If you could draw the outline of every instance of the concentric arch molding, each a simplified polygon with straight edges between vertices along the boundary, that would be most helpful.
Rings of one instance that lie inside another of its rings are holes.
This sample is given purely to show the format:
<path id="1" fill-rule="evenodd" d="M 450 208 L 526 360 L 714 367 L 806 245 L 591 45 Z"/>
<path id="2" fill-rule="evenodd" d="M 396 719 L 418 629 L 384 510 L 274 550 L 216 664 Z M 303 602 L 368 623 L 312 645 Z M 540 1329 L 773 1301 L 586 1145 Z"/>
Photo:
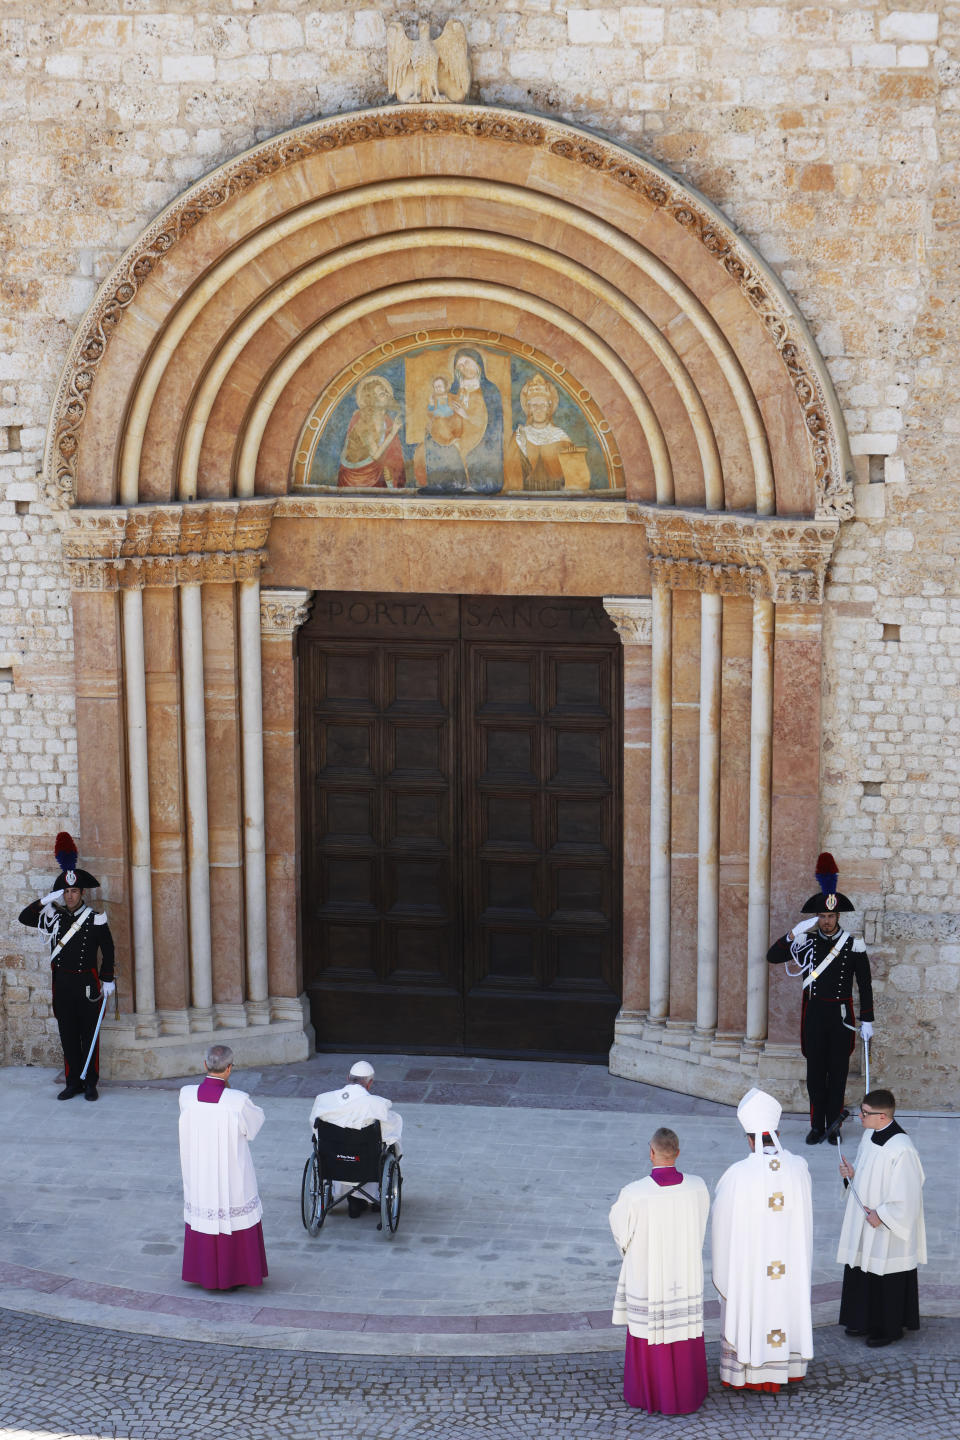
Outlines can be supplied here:
<path id="1" fill-rule="evenodd" d="M 129 249 L 107 279 L 83 321 L 62 372 L 48 430 L 44 470 L 48 494 L 55 505 L 70 505 L 74 502 L 80 436 L 100 364 L 112 337 L 144 284 L 176 244 L 205 217 L 270 176 L 305 159 L 372 140 L 431 134 L 454 134 L 547 151 L 607 177 L 668 214 L 707 250 L 713 259 L 736 282 L 772 338 L 804 418 L 815 476 L 818 518 L 847 519 L 852 513 L 851 467 L 841 412 L 826 367 L 792 298 L 756 251 L 741 238 L 716 206 L 651 161 L 620 145 L 563 123 L 502 109 L 477 106 L 390 106 L 322 119 L 284 133 L 250 150 L 201 179 L 161 213 Z"/>

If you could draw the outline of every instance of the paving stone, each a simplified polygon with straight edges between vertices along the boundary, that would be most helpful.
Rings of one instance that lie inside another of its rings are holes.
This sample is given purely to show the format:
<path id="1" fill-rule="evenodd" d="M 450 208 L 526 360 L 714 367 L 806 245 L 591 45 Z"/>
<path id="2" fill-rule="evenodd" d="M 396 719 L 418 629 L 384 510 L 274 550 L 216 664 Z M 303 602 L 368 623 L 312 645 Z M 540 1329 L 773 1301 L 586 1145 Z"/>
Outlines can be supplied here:
<path id="1" fill-rule="evenodd" d="M 229 1435 L 232 1440 L 340 1440 L 351 1434 L 374 1440 L 574 1440 L 589 1435 L 625 1440 L 653 1427 L 663 1440 L 828 1440 L 850 1434 L 884 1440 L 956 1440 L 960 1433 L 960 1320 L 926 1320 L 919 1333 L 886 1350 L 872 1352 L 834 1328 L 816 1330 L 816 1357 L 805 1381 L 776 1396 L 725 1390 L 717 1378 L 718 1346 L 707 1345 L 712 1388 L 695 1417 L 650 1417 L 628 1409 L 621 1400 L 621 1354 L 560 1356 L 387 1359 L 351 1355 L 317 1356 L 132 1336 L 6 1311 L 0 1313 L 0 1435 L 29 1440 L 208 1440 L 211 1435 Z"/>

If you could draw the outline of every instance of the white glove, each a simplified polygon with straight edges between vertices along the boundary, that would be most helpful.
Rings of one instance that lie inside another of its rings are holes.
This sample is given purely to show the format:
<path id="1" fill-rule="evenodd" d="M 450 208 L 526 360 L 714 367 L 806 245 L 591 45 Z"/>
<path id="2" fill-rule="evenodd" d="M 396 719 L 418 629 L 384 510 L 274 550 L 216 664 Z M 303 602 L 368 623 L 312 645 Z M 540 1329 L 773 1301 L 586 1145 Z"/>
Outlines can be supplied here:
<path id="1" fill-rule="evenodd" d="M 40 898 L 40 902 L 41 906 L 45 907 L 50 904 L 55 902 L 62 901 L 63 892 L 60 890 L 52 891 Z"/>
<path id="2" fill-rule="evenodd" d="M 102 993 L 105 996 L 113 995 L 116 989 L 116 985 L 114 981 L 103 981 L 101 985 Z"/>
<path id="3" fill-rule="evenodd" d="M 787 938 L 792 940 L 797 938 L 815 926 L 818 922 L 819 916 L 811 916 L 796 924 L 789 934 Z"/>
<path id="4" fill-rule="evenodd" d="M 868 1042 L 872 1040 L 874 1028 L 872 1022 L 863 1020 L 860 1027 L 863 1039 Z"/>

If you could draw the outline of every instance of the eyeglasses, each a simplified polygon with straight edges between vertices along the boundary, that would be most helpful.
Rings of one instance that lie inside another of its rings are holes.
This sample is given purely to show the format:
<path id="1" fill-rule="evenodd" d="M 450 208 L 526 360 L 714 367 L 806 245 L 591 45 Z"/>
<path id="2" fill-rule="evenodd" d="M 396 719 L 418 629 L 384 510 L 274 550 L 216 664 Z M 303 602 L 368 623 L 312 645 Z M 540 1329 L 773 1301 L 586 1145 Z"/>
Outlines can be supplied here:
<path id="1" fill-rule="evenodd" d="M 886 1115 L 885 1111 L 870 1110 L 861 1105 L 858 1109 L 861 1115 L 866 1117 Z"/>

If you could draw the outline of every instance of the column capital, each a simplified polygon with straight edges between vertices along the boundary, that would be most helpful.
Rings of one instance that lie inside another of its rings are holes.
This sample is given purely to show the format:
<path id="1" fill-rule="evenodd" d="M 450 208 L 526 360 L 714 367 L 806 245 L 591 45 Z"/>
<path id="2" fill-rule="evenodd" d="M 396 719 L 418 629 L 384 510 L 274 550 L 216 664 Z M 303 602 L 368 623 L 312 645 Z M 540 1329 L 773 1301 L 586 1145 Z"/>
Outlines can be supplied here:
<path id="1" fill-rule="evenodd" d="M 838 531 L 837 521 L 737 515 L 726 512 L 685 511 L 640 505 L 637 512 L 644 525 L 652 582 L 673 589 L 686 589 L 803 605 L 822 605 L 825 576 Z"/>
<path id="2" fill-rule="evenodd" d="M 109 590 L 210 583 L 257 578 L 264 561 L 275 501 L 258 499 L 122 507 L 100 510 L 73 509 L 65 517 L 63 525 L 63 554 L 72 589 L 78 590 Z"/>
<path id="3" fill-rule="evenodd" d="M 603 597 L 604 609 L 611 618 L 624 645 L 648 645 L 652 644 L 653 616 L 653 603 L 650 597 L 615 597 Z"/>
<path id="4" fill-rule="evenodd" d="M 261 634 L 272 636 L 290 636 L 305 623 L 309 616 L 314 594 L 313 590 L 290 588 L 267 588 L 260 591 Z"/>

